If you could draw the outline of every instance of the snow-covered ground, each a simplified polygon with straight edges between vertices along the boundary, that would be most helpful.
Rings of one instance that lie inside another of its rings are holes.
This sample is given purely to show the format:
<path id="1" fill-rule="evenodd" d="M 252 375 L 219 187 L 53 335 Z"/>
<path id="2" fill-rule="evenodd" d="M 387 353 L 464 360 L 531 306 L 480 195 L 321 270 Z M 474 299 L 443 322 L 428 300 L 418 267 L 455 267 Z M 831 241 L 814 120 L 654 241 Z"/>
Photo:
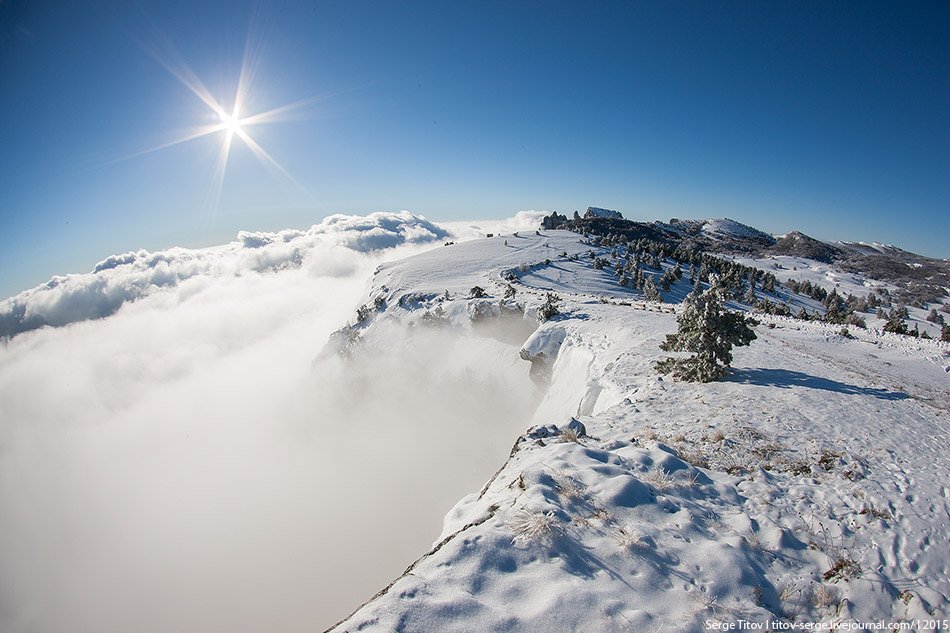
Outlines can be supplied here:
<path id="1" fill-rule="evenodd" d="M 657 344 L 676 327 L 673 304 L 647 303 L 586 261 L 561 257 L 589 250 L 576 234 L 555 231 L 504 235 L 442 247 L 380 268 L 366 300 L 378 299 L 378 309 L 350 333 L 363 346 L 382 345 L 397 329 L 436 327 L 474 336 L 485 323 L 513 323 L 508 334 L 534 330 L 535 310 L 549 291 L 561 295 L 561 314 L 524 338 L 521 356 L 546 367 L 539 374 L 538 405 L 507 460 L 485 486 L 462 499 L 446 517 L 440 537 L 405 573 L 333 628 L 342 631 L 703 631 L 740 622 L 916 622 L 945 617 L 950 607 L 950 457 L 950 357 L 946 344 L 860 330 L 854 340 L 840 336 L 835 326 L 764 316 L 752 346 L 738 349 L 728 379 L 710 384 L 676 383 L 658 375 L 652 365 L 664 356 Z M 515 295 L 506 299 L 507 271 L 516 271 Z M 469 298 L 473 286 L 484 288 L 487 297 Z M 491 361 L 505 367 L 513 359 L 501 355 Z"/>

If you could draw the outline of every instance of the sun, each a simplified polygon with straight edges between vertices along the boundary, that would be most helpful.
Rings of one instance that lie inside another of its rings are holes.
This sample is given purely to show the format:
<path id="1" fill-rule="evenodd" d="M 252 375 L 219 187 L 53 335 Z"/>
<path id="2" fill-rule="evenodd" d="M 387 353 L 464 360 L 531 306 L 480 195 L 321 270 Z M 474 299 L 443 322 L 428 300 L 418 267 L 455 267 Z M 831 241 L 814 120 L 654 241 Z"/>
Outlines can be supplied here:
<path id="1" fill-rule="evenodd" d="M 220 121 L 220 129 L 226 131 L 230 136 L 240 132 L 243 122 L 239 117 L 237 110 L 235 110 L 231 115 L 221 110 L 218 114 Z"/>

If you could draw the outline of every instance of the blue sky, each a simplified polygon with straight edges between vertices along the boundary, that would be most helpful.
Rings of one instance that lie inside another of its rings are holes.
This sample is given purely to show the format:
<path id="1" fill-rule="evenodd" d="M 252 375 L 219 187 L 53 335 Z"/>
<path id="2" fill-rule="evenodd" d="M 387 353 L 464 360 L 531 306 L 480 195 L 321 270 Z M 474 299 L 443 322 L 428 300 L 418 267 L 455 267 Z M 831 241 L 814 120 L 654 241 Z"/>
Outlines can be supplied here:
<path id="1" fill-rule="evenodd" d="M 504 217 L 525 209 L 575 210 L 594 205 L 619 209 L 633 219 L 727 216 L 776 233 L 797 229 L 821 238 L 884 241 L 931 256 L 950 257 L 950 3 L 750 2 L 577 3 L 537 2 L 185 2 L 95 3 L 5 0 L 0 5 L 0 291 L 3 297 L 62 273 L 84 271 L 109 254 L 141 248 L 208 245 L 228 241 L 239 229 L 262 230 L 308 226 L 329 214 L 408 209 L 437 220 Z M 217 206 L 207 200 L 223 132 L 127 160 L 122 158 L 175 139 L 190 128 L 216 121 L 210 110 L 150 55 L 164 37 L 222 104 L 232 99 L 249 33 L 260 66 L 248 98 L 248 113 L 320 96 L 291 120 L 246 130 L 300 185 L 264 166 L 240 141 L 235 141 Z"/>

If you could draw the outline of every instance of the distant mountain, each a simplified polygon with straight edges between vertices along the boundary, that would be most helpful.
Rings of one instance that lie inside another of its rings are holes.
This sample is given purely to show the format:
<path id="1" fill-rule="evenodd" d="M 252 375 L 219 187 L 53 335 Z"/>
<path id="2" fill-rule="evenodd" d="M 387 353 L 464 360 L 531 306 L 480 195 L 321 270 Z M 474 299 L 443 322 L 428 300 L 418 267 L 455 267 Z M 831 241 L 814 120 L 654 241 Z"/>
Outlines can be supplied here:
<path id="1" fill-rule="evenodd" d="M 825 242 L 795 230 L 777 237 L 755 228 L 730 219 L 685 220 L 674 218 L 669 221 L 640 222 L 614 217 L 587 216 L 573 219 L 555 213 L 543 219 L 542 228 L 548 229 L 563 228 L 584 234 L 620 236 L 629 241 L 646 239 L 711 253 L 762 258 L 781 256 L 799 257 L 834 265 L 841 270 L 892 283 L 900 288 L 900 300 L 909 304 L 940 300 L 947 295 L 950 288 L 950 261 L 922 256 L 890 245 L 858 242 Z"/>
<path id="2" fill-rule="evenodd" d="M 797 231 L 793 231 L 779 238 L 769 250 L 769 254 L 802 257 L 826 263 L 832 263 L 845 258 L 845 252 L 832 245 L 813 238 Z"/>
<path id="3" fill-rule="evenodd" d="M 772 235 L 730 219 L 684 220 L 673 218 L 666 224 L 659 222 L 654 223 L 665 226 L 669 230 L 681 232 L 691 242 L 706 250 L 721 252 L 755 253 L 762 249 L 773 245 L 777 242 Z"/>

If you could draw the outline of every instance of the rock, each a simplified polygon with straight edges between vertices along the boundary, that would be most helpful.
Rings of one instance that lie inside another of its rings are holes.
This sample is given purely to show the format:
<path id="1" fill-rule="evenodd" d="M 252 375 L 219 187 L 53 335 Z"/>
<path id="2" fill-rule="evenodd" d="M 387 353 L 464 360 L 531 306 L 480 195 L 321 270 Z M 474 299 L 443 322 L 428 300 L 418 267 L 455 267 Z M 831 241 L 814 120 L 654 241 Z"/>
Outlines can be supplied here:
<path id="1" fill-rule="evenodd" d="M 584 219 L 595 218 L 602 218 L 623 219 L 623 215 L 618 211 L 595 207 L 589 207 L 584 215 Z"/>
<path id="2" fill-rule="evenodd" d="M 586 429 L 585 425 L 576 419 L 572 417 L 570 421 L 566 426 L 566 430 L 574 432 L 578 437 L 583 437 L 587 436 Z"/>
<path id="3" fill-rule="evenodd" d="M 529 428 L 526 434 L 527 437 L 534 439 L 538 439 L 557 436 L 562 434 L 556 425 L 550 424 L 552 425 L 540 425 Z"/>

